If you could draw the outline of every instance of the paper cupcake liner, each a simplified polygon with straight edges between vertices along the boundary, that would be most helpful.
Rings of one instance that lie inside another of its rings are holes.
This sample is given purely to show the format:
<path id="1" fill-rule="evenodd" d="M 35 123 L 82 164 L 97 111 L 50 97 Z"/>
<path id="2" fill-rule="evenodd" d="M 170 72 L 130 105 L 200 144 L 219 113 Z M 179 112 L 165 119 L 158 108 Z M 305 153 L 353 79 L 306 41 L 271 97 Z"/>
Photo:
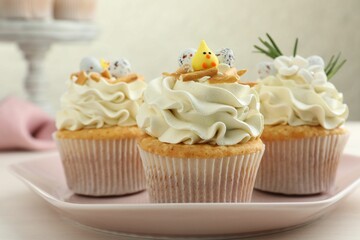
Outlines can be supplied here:
<path id="1" fill-rule="evenodd" d="M 201 158 L 181 158 L 161 156 L 144 151 L 139 145 L 139 149 L 145 172 L 147 183 L 147 189 L 149 193 L 150 201 L 154 203 L 178 203 L 201 202 L 250 202 L 257 172 L 264 149 L 255 153 L 235 156 L 205 159 Z"/>
<path id="2" fill-rule="evenodd" d="M 2 0 L 2 3 L 0 3 L 0 16 L 4 18 L 27 19 L 48 19 L 52 18 L 53 12 L 53 0 Z"/>
<path id="3" fill-rule="evenodd" d="M 55 0 L 54 11 L 54 15 L 56 19 L 81 20 L 93 20 L 95 16 L 97 1 L 95 0 Z"/>
<path id="4" fill-rule="evenodd" d="M 71 190 L 78 194 L 97 196 L 103 196 L 120 195 L 132 193 L 144 190 L 146 186 L 145 177 L 139 154 L 137 150 L 136 139 L 106 140 L 63 139 L 56 139 L 57 144 L 61 157 L 68 186 Z"/>
<path id="5" fill-rule="evenodd" d="M 260 190 L 277 193 L 300 195 L 314 194 L 329 191 L 333 186 L 338 165 L 342 153 L 349 136 L 347 133 L 343 135 L 332 135 L 324 137 L 316 137 L 284 141 L 264 141 L 266 148 L 262 162 L 259 169 L 257 179 L 255 184 L 255 188 Z"/>

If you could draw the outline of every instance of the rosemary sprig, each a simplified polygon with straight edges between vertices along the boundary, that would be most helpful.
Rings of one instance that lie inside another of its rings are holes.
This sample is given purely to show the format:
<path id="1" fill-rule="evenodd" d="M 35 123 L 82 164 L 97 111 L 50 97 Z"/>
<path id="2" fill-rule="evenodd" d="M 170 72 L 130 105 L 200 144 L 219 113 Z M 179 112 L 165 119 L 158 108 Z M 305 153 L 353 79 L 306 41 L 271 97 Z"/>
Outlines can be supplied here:
<path id="1" fill-rule="evenodd" d="M 268 37 L 269 41 L 263 39 L 259 37 L 259 41 L 266 47 L 263 47 L 263 48 L 256 45 L 254 45 L 254 48 L 258 50 L 257 53 L 261 53 L 266 55 L 269 57 L 274 59 L 282 55 L 282 53 L 278 47 L 275 42 L 267 32 L 266 36 Z"/>
<path id="2" fill-rule="evenodd" d="M 259 40 L 263 46 L 260 47 L 256 45 L 254 45 L 254 47 L 257 51 L 254 52 L 259 53 L 260 53 L 264 54 L 273 59 L 283 55 L 282 52 L 277 45 L 271 36 L 267 33 L 266 34 L 267 40 L 263 40 L 263 39 L 259 37 Z M 333 55 L 330 59 L 330 60 L 326 65 L 325 69 L 324 69 L 327 76 L 328 80 L 332 78 L 346 62 L 347 60 L 345 59 L 339 62 L 341 54 L 339 52 L 337 56 Z M 295 57 L 297 53 L 298 45 L 299 41 L 297 37 L 293 48 L 293 57 Z"/>
<path id="3" fill-rule="evenodd" d="M 346 59 L 342 60 L 339 64 L 340 55 L 341 57 L 341 51 L 336 57 L 336 59 L 334 55 L 330 58 L 330 61 L 326 64 L 325 71 L 326 74 L 328 78 L 328 80 L 332 78 L 346 62 L 347 61 Z"/>
<path id="4" fill-rule="evenodd" d="M 283 55 L 279 48 L 278 47 L 275 42 L 272 38 L 267 32 L 266 35 L 272 44 L 273 46 L 277 51 L 280 55 Z"/>
<path id="5" fill-rule="evenodd" d="M 297 53 L 298 39 L 299 38 L 296 38 L 293 51 L 293 57 L 295 57 Z"/>
<path id="6" fill-rule="evenodd" d="M 254 51 L 257 53 L 261 53 L 266 55 L 269 57 L 274 59 L 278 57 L 283 55 L 282 51 L 280 49 L 277 45 L 276 43 L 271 36 L 267 33 L 266 34 L 268 40 L 264 40 L 261 38 L 259 38 L 260 42 L 264 45 L 264 47 L 260 47 L 256 45 L 253 47 L 259 51 Z M 296 56 L 297 49 L 298 43 L 298 38 L 296 38 L 296 39 L 293 51 L 294 56 Z"/>

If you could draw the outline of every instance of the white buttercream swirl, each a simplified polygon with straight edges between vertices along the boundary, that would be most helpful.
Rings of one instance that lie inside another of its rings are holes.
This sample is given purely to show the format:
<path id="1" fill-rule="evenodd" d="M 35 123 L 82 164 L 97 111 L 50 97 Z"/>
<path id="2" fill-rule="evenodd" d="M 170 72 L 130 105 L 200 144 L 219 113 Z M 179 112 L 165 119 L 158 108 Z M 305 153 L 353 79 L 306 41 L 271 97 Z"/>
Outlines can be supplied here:
<path id="1" fill-rule="evenodd" d="M 114 126 L 129 126 L 136 125 L 136 117 L 139 107 L 142 102 L 142 96 L 147 84 L 141 80 L 137 80 L 130 83 L 121 82 L 115 83 L 110 83 L 102 77 L 98 83 L 90 79 L 83 85 L 77 84 L 70 79 L 67 83 L 67 92 L 61 97 L 61 110 L 57 112 L 56 121 L 56 125 L 59 130 L 65 129 L 68 130 L 76 130 L 84 128 L 98 128 Z"/>
<path id="2" fill-rule="evenodd" d="M 137 118 L 138 126 L 144 130 L 150 135 L 159 139 L 160 141 L 170 143 L 183 143 L 188 144 L 205 143 L 221 145 L 231 145 L 239 143 L 244 143 L 261 135 L 263 128 L 263 117 L 259 111 L 259 104 L 258 97 L 255 91 L 248 86 L 236 83 L 226 84 L 210 84 L 206 81 L 202 82 L 193 82 L 195 81 L 184 82 L 177 80 L 171 76 L 154 79 L 149 85 L 144 94 L 144 102 L 140 108 Z M 205 76 L 203 80 L 208 79 Z"/>
<path id="3" fill-rule="evenodd" d="M 348 117 L 348 109 L 347 105 L 343 103 L 343 95 L 339 93 L 333 84 L 327 81 L 327 77 L 324 68 L 324 63 L 321 57 L 315 56 L 305 59 L 299 56 L 293 57 L 280 56 L 274 60 L 273 66 L 276 70 L 274 75 L 269 75 L 262 79 L 255 88 L 259 92 L 261 107 L 261 112 L 264 116 L 265 125 L 288 124 L 292 126 L 307 125 L 320 125 L 326 129 L 333 129 L 342 125 Z"/>

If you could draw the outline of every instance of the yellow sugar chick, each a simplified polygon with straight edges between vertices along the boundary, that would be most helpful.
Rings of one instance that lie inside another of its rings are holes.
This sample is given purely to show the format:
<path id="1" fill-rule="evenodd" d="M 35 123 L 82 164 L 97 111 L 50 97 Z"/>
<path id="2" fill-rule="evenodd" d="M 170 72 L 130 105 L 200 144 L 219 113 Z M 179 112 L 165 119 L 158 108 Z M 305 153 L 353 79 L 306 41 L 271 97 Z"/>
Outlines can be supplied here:
<path id="1" fill-rule="evenodd" d="M 217 67 L 219 63 L 218 59 L 212 50 L 208 48 L 208 47 L 205 41 L 203 40 L 202 40 L 198 49 L 197 50 L 197 51 L 192 59 L 192 66 L 194 70 L 195 71 L 202 70 L 214 67 Z"/>
<path id="2" fill-rule="evenodd" d="M 100 61 L 101 67 L 102 65 L 103 70 L 108 70 L 110 64 L 109 61 L 104 60 L 106 59 L 101 59 Z"/>

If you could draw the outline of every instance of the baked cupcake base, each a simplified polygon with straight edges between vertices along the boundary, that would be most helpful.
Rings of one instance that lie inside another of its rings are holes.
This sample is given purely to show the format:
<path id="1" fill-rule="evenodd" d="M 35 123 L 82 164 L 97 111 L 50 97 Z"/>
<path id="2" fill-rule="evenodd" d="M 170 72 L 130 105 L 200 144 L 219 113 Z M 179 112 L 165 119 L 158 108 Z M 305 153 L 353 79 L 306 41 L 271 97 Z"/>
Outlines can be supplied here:
<path id="1" fill-rule="evenodd" d="M 111 127 L 100 129 L 85 129 L 77 131 L 60 131 L 56 132 L 54 137 L 57 143 L 63 165 L 68 187 L 77 194 L 92 196 L 107 196 L 128 194 L 137 192 L 145 189 L 145 177 L 137 147 L 136 139 L 143 134 L 141 130 L 136 127 Z"/>
<path id="2" fill-rule="evenodd" d="M 156 203 L 177 203 L 200 202 L 250 202 L 257 172 L 264 149 L 264 145 L 260 139 L 251 141 L 245 144 L 239 144 L 232 146 L 216 146 L 205 144 L 192 145 L 178 144 L 170 144 L 164 143 L 152 137 L 144 137 L 139 142 L 139 149 L 145 171 L 150 201 Z"/>
<path id="3" fill-rule="evenodd" d="M 292 195 L 304 195 L 315 194 L 329 191 L 333 186 L 335 180 L 336 172 L 342 152 L 348 139 L 349 135 L 345 129 L 339 128 L 332 130 L 327 130 L 318 126 L 302 126 L 294 127 L 286 125 L 279 125 L 275 126 L 265 126 L 262 138 L 266 147 L 263 159 L 259 169 L 258 176 L 254 188 L 264 191 Z"/>

